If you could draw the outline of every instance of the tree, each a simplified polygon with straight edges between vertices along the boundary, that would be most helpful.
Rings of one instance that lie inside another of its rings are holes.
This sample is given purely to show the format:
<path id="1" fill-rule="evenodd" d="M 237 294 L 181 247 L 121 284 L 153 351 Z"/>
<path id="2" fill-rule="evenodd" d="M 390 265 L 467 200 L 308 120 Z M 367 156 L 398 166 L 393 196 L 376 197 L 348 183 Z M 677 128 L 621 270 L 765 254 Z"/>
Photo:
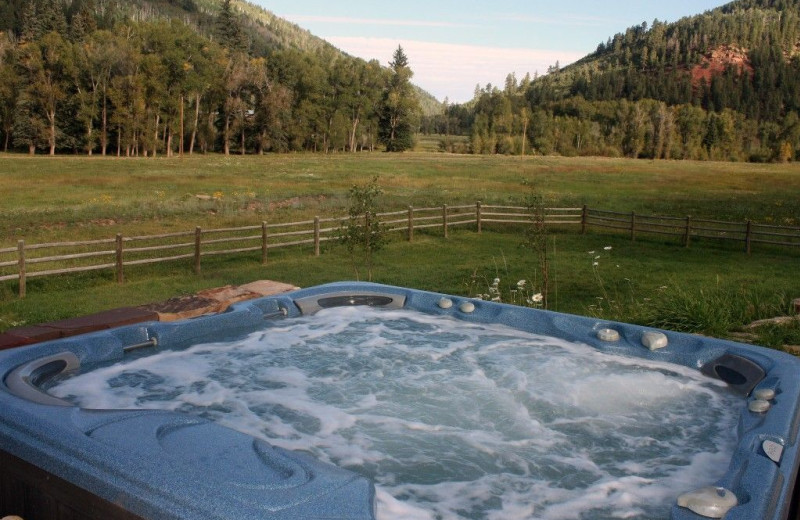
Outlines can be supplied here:
<path id="1" fill-rule="evenodd" d="M 347 119 L 347 147 L 350 152 L 356 152 L 359 134 L 358 130 L 364 119 L 369 120 L 375 113 L 379 100 L 380 90 L 383 83 L 383 76 L 378 62 L 374 60 L 364 64 L 348 60 L 339 60 L 335 66 L 332 76 L 338 92 L 339 108 Z"/>
<path id="2" fill-rule="evenodd" d="M 247 56 L 241 53 L 237 53 L 229 59 L 224 76 L 224 81 L 226 96 L 223 103 L 222 142 L 225 155 L 229 155 L 231 151 L 231 139 L 235 130 L 244 131 L 246 114 L 248 109 L 245 100 L 248 87 L 250 62 Z M 242 146 L 241 154 L 245 152 Z"/>
<path id="3" fill-rule="evenodd" d="M 52 0 L 31 0 L 27 4 L 22 14 L 22 38 L 27 41 L 31 41 L 37 39 L 50 32 L 56 32 L 62 35 L 66 34 L 67 24 L 63 6 L 63 2 L 59 2 Z"/>
<path id="4" fill-rule="evenodd" d="M 55 154 L 57 136 L 59 132 L 58 125 L 59 111 L 62 103 L 69 94 L 68 89 L 72 83 L 75 72 L 72 48 L 58 32 L 50 32 L 39 40 L 25 44 L 21 50 L 19 65 L 21 75 L 27 86 L 25 90 L 26 98 L 30 103 L 30 109 L 40 111 L 46 118 L 48 126 L 48 141 L 50 156 Z"/>
<path id="5" fill-rule="evenodd" d="M 400 45 L 393 55 L 393 60 L 390 64 L 391 76 L 383 96 L 379 124 L 379 139 L 385 145 L 388 152 L 401 152 L 413 147 L 413 126 L 419 107 L 417 98 L 410 81 L 413 74 L 409 66 L 407 57 Z"/>
<path id="6" fill-rule="evenodd" d="M 81 43 L 82 53 L 85 58 L 83 74 L 85 75 L 87 86 L 92 92 L 93 97 L 98 98 L 99 106 L 100 131 L 99 140 L 101 154 L 106 156 L 108 144 L 108 129 L 109 91 L 113 77 L 125 73 L 126 69 L 131 70 L 138 64 L 139 56 L 132 44 L 128 39 L 105 30 L 94 32 Z"/>
<path id="7" fill-rule="evenodd" d="M 78 42 L 86 38 L 86 36 L 94 32 L 97 28 L 97 24 L 93 14 L 95 8 L 94 4 L 94 0 L 74 0 L 72 6 L 73 13 L 70 21 L 69 32 L 71 40 Z"/>
<path id="8" fill-rule="evenodd" d="M 248 49 L 248 42 L 238 17 L 234 11 L 230 0 L 223 0 L 216 22 L 216 34 L 222 46 L 236 52 L 246 52 Z"/>
<path id="9" fill-rule="evenodd" d="M 356 278 L 359 279 L 359 255 L 368 276 L 368 281 L 372 281 L 373 254 L 381 250 L 385 243 L 385 226 L 380 222 L 377 211 L 377 199 L 383 192 L 377 182 L 378 178 L 374 177 L 367 185 L 352 185 L 349 194 L 350 203 L 348 220 L 344 222 L 340 231 L 340 242 L 347 247 L 352 260 Z"/>
<path id="10" fill-rule="evenodd" d="M 3 150 L 8 151 L 14 124 L 15 109 L 20 88 L 20 84 L 18 76 L 15 70 L 15 65 L 16 57 L 12 47 L 12 42 L 8 39 L 4 33 L 0 32 L 0 127 L 3 133 Z"/>

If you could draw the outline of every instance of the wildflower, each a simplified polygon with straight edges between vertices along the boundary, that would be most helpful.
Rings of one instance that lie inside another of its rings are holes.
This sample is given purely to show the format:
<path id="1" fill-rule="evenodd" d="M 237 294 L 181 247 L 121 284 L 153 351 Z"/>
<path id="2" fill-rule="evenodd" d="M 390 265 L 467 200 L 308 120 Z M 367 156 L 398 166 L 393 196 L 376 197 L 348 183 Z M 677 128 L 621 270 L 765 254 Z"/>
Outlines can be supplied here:
<path id="1" fill-rule="evenodd" d="M 596 257 L 595 255 L 595 260 L 597 260 L 601 258 L 600 254 L 599 256 L 598 254 Z"/>
<path id="2" fill-rule="evenodd" d="M 542 293 L 537 293 L 531 297 L 531 300 L 536 303 L 539 303 L 543 301 L 543 297 Z"/>
<path id="3" fill-rule="evenodd" d="M 493 285 L 498 285 L 500 283 L 500 279 L 499 278 L 495 278 L 493 281 Z"/>
<path id="4" fill-rule="evenodd" d="M 592 264 L 594 267 L 599 266 L 599 263 L 595 261 L 595 262 L 592 263 Z"/>
<path id="5" fill-rule="evenodd" d="M 593 255 L 595 254 L 595 252 L 593 249 L 592 251 L 588 251 L 588 253 L 586 254 Z"/>
<path id="6" fill-rule="evenodd" d="M 520 289 L 524 288 L 524 287 L 526 284 L 526 280 L 522 279 L 524 280 L 519 280 L 517 283 L 517 287 Z"/>
<path id="7" fill-rule="evenodd" d="M 605 252 L 606 251 L 608 251 L 612 250 L 612 246 L 608 246 L 604 247 Z"/>

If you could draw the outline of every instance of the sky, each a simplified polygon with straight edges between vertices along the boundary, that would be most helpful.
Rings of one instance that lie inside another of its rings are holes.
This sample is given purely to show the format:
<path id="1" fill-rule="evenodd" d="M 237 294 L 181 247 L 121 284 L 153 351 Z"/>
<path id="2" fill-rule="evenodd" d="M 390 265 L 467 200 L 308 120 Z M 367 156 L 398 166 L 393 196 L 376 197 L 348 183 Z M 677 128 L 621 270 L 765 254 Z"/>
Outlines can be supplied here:
<path id="1" fill-rule="evenodd" d="M 399 44 L 403 47 L 414 75 L 413 82 L 443 101 L 446 97 L 451 103 L 462 103 L 472 99 L 476 86 L 495 85 L 502 88 L 509 73 L 514 73 L 519 80 L 527 73 L 540 75 L 557 62 L 564 66 L 596 50 L 598 44 L 629 27 L 654 20 L 671 22 L 726 4 L 724 0 L 491 0 L 396 0 L 391 2 L 370 0 L 249 0 L 328 41 L 348 54 L 369 60 L 376 59 L 387 66 Z"/>

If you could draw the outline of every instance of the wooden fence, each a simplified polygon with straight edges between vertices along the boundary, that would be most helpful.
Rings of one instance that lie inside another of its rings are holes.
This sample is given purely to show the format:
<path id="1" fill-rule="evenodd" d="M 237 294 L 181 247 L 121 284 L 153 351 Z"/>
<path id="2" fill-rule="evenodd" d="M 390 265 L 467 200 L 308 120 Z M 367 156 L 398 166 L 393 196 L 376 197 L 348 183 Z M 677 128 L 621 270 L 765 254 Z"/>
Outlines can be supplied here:
<path id="1" fill-rule="evenodd" d="M 316 219 L 286 223 L 262 222 L 258 225 L 231 228 L 205 229 L 156 235 L 127 237 L 120 234 L 113 238 L 86 241 L 27 244 L 21 239 L 16 247 L 0 248 L 0 282 L 18 280 L 20 298 L 25 297 L 27 278 L 102 270 L 114 270 L 117 282 L 123 283 L 126 268 L 147 264 L 172 261 L 191 261 L 195 272 L 200 274 L 203 257 L 259 252 L 262 263 L 267 263 L 269 251 L 281 248 L 307 246 L 319 257 L 323 243 L 337 239 L 346 217 Z M 590 228 L 606 229 L 625 232 L 633 240 L 643 234 L 677 236 L 687 248 L 695 238 L 743 241 L 745 251 L 750 252 L 754 243 L 788 246 L 800 246 L 800 229 L 756 224 L 751 222 L 737 223 L 697 219 L 642 215 L 584 208 L 547 208 L 544 213 L 544 224 L 579 228 L 582 234 Z M 457 227 L 471 227 L 479 234 L 486 225 L 530 225 L 532 217 L 527 208 L 515 206 L 484 205 L 479 201 L 473 205 L 414 208 L 378 214 L 387 232 L 403 234 L 407 241 L 413 241 L 415 232 L 421 230 L 431 230 L 447 237 L 450 229 Z"/>
<path id="2" fill-rule="evenodd" d="M 673 236 L 678 237 L 685 247 L 689 247 L 693 239 L 699 238 L 738 242 L 743 244 L 744 251 L 750 255 L 753 244 L 765 244 L 781 246 L 800 247 L 800 228 L 758 224 L 748 220 L 744 222 L 733 222 L 705 219 L 695 219 L 687 216 L 682 218 L 676 217 L 641 215 L 634 212 L 625 213 L 584 208 L 583 230 L 589 227 L 611 229 L 626 232 L 633 241 L 641 234 Z"/>

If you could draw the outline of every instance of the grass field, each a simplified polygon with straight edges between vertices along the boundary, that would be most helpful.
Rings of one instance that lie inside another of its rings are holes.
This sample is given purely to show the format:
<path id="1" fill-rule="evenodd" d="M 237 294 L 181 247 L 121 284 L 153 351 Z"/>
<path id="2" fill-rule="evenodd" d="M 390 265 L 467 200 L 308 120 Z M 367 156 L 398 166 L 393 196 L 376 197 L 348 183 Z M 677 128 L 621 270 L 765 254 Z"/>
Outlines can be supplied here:
<path id="1" fill-rule="evenodd" d="M 795 225 L 800 221 L 800 166 L 609 159 L 490 157 L 418 153 L 400 155 L 377 153 L 322 156 L 306 154 L 256 157 L 195 156 L 181 159 L 53 158 L 0 155 L 0 189 L 5 195 L 0 210 L 0 247 L 13 247 L 21 237 L 30 243 L 192 230 L 195 226 L 212 227 L 295 220 L 313 215 L 338 216 L 346 213 L 348 188 L 377 176 L 386 210 L 444 204 L 519 203 L 527 193 L 521 181 L 531 181 L 549 206 L 589 206 L 610 210 Z M 800 297 L 800 250 L 759 248 L 749 257 L 738 246 L 699 241 L 688 250 L 669 240 L 642 238 L 632 243 L 623 236 L 596 233 L 581 236 L 573 232 L 556 232 L 547 239 L 551 265 L 551 309 L 721 335 L 753 319 L 786 313 L 791 298 Z M 304 285 L 353 278 L 354 272 L 343 248 L 331 245 L 318 259 L 305 250 L 287 250 L 272 254 L 268 266 L 261 266 L 256 257 L 216 258 L 203 263 L 203 275 L 194 276 L 190 265 L 177 263 L 129 269 L 125 285 L 115 285 L 110 272 L 29 280 L 27 299 L 17 300 L 15 282 L 0 283 L 0 329 L 73 316 L 120 306 L 157 301 L 210 287 L 268 278 Z M 506 301 L 519 278 L 536 283 L 536 257 L 521 246 L 522 232 L 487 231 L 481 235 L 463 229 L 446 240 L 436 233 L 420 234 L 412 245 L 397 237 L 377 257 L 375 281 L 472 296 L 484 291 L 494 277 L 500 277 Z M 793 340 L 797 330 L 770 332 L 774 345 Z"/>
<path id="2" fill-rule="evenodd" d="M 642 161 L 625 159 L 475 156 L 419 153 L 403 154 L 368 154 L 233 156 L 210 155 L 168 159 L 0 156 L 0 193 L 4 194 L 0 215 L 0 247 L 14 245 L 19 237 L 31 243 L 61 237 L 67 232 L 76 238 L 150 233 L 172 228 L 191 229 L 196 225 L 228 224 L 320 214 L 341 214 L 346 209 L 349 186 L 377 175 L 385 193 L 386 210 L 415 206 L 483 202 L 502 203 L 522 199 L 521 180 L 533 182 L 548 205 L 588 206 L 623 211 L 767 222 L 796 225 L 800 219 L 800 164 L 770 165 L 676 161 Z M 196 198 L 200 194 L 219 197 L 211 202 Z"/>

